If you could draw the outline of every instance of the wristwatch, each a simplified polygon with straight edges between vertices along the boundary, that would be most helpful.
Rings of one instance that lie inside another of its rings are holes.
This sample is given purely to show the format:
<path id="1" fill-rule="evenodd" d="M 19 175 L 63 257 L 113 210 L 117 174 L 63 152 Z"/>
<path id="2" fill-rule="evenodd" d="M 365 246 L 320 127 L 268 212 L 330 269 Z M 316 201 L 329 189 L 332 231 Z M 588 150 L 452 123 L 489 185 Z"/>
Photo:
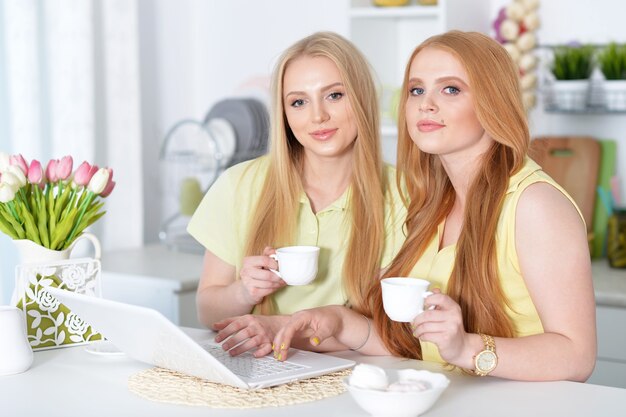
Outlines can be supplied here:
<path id="1" fill-rule="evenodd" d="M 496 368 L 498 361 L 498 357 L 496 353 L 495 341 L 492 336 L 479 333 L 484 343 L 484 350 L 483 350 L 474 356 L 474 360 L 475 368 L 474 373 L 478 376 L 486 376 Z"/>

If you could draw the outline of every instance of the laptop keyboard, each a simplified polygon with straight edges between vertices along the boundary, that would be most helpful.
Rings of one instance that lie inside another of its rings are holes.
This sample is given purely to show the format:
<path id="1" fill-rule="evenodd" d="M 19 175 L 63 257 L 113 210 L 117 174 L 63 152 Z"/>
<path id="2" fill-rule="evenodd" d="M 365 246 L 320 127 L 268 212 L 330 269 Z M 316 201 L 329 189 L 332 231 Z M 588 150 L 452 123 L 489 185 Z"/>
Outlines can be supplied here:
<path id="1" fill-rule="evenodd" d="M 247 352 L 234 357 L 230 356 L 228 352 L 224 351 L 221 346 L 212 344 L 208 343 L 200 343 L 202 347 L 234 373 L 239 376 L 251 379 L 266 377 L 306 368 L 305 366 L 286 361 L 282 362 L 276 360 L 270 356 L 266 356 L 259 358 L 255 358 L 251 353 Z"/>

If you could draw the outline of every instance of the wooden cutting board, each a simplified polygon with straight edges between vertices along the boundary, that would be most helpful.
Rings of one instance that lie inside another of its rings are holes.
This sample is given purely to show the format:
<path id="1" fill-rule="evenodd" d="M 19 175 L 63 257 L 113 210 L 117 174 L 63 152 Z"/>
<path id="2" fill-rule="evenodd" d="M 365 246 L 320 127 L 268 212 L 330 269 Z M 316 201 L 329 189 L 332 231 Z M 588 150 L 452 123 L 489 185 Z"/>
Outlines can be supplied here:
<path id="1" fill-rule="evenodd" d="M 593 218 L 596 199 L 596 189 L 601 153 L 600 143 L 592 137 L 582 136 L 544 136 L 532 140 L 529 154 L 543 169 L 547 173 L 568 192 L 580 208 L 586 223 L 588 232 L 593 232 Z"/>

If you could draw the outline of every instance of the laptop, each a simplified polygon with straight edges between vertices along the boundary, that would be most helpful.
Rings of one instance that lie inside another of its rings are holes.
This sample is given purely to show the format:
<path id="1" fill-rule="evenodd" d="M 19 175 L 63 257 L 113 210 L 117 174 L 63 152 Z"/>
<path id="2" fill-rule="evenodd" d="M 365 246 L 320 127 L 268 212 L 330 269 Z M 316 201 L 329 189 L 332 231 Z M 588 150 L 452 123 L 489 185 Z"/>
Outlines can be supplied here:
<path id="1" fill-rule="evenodd" d="M 271 355 L 256 359 L 249 351 L 233 358 L 214 341 L 214 332 L 208 339 L 196 340 L 155 310 L 148 308 L 85 295 L 50 287 L 46 290 L 101 333 L 118 348 L 132 358 L 149 364 L 205 379 L 212 382 L 221 383 L 245 389 L 258 389 L 322 375 L 355 366 L 354 361 L 313 352 L 291 349 L 288 360 L 283 362 L 276 361 Z"/>

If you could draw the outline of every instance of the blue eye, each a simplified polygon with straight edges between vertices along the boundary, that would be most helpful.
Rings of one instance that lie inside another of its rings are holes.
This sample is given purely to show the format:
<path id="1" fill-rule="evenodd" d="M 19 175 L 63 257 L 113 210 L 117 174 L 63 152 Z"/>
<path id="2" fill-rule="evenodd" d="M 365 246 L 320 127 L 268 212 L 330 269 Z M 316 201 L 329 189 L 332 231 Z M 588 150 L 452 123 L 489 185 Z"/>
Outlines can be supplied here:
<path id="1" fill-rule="evenodd" d="M 340 92 L 333 92 L 328 95 L 328 98 L 332 100 L 338 100 L 342 98 L 344 94 Z"/>
<path id="2" fill-rule="evenodd" d="M 452 95 L 457 95 L 462 91 L 458 88 L 453 86 L 448 86 L 443 89 L 443 91 L 446 93 Z"/>
<path id="3" fill-rule="evenodd" d="M 416 96 L 424 94 L 424 89 L 420 87 L 417 87 L 410 89 L 409 92 L 410 95 Z"/>
<path id="4" fill-rule="evenodd" d="M 300 99 L 296 99 L 298 100 L 294 100 L 291 104 L 291 107 L 299 107 L 303 105 L 304 105 L 304 100 Z"/>

